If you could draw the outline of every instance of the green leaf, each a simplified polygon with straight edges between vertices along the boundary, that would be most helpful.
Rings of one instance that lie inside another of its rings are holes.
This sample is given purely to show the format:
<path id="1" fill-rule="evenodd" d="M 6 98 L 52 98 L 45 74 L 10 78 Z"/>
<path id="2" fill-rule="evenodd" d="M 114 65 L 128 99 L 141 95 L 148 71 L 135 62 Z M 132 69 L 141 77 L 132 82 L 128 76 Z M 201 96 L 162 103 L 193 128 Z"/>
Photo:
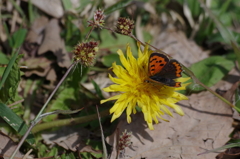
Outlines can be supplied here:
<path id="1" fill-rule="evenodd" d="M 80 153 L 83 159 L 84 158 L 90 159 L 97 158 L 102 158 L 103 156 L 103 154 L 99 152 L 95 151 L 95 152 L 93 151 L 91 152 L 82 152 Z M 97 150 L 102 150 L 102 142 L 98 141 L 96 141 L 88 139 L 86 143 L 88 145 L 92 147 L 92 149 Z"/>
<path id="2" fill-rule="evenodd" d="M 20 14 L 24 21 L 23 24 L 27 18 L 26 19 L 26 15 L 22 9 L 22 8 L 18 3 L 17 5 L 17 1 L 11 0 L 9 0 L 15 8 Z"/>
<path id="3" fill-rule="evenodd" d="M 32 24 L 35 18 L 34 17 L 34 11 L 32 1 L 30 1 L 32 0 L 28 1 L 28 11 L 29 19 L 29 23 Z"/>
<path id="4" fill-rule="evenodd" d="M 5 55 L 7 54 L 4 54 L 4 53 L 0 51 L 0 60 L 1 58 L 0 63 L 3 64 L 7 64 L 9 62 L 9 58 Z"/>
<path id="5" fill-rule="evenodd" d="M 126 44 L 128 44 L 131 46 L 131 50 L 134 56 L 138 55 L 137 54 L 137 50 L 136 43 L 132 38 L 125 36 L 117 34 L 116 35 L 115 37 L 111 35 L 109 31 L 105 30 L 102 30 L 100 34 L 100 36 L 102 40 L 99 47 L 101 48 L 108 49 L 115 54 L 110 54 L 103 57 L 102 61 L 105 66 L 109 67 L 111 66 L 113 62 L 117 62 L 117 64 L 121 64 L 119 59 L 119 55 L 116 54 L 117 52 L 117 50 L 121 49 L 124 53 L 126 49 Z"/>
<path id="6" fill-rule="evenodd" d="M 240 50 L 236 43 L 232 41 L 231 42 L 232 46 L 234 50 L 235 56 L 236 54 L 238 65 L 238 69 L 240 66 Z"/>
<path id="7" fill-rule="evenodd" d="M 210 150 L 208 150 L 200 154 L 197 155 L 201 155 L 213 152 L 218 152 L 222 150 L 235 147 L 239 147 L 240 145 L 240 143 L 231 143 L 233 144 L 228 144 L 218 148 Z"/>
<path id="8" fill-rule="evenodd" d="M 137 54 L 137 52 L 136 41 L 131 38 L 127 36 L 124 36 L 116 33 L 114 37 L 108 30 L 102 30 L 100 33 L 101 41 L 102 41 L 99 46 L 101 48 L 109 49 L 111 51 L 115 53 L 116 53 L 118 49 L 124 50 L 126 49 L 126 45 L 127 43 L 130 44 L 131 48 L 132 51 L 134 56 L 138 55 Z"/>
<path id="9" fill-rule="evenodd" d="M 25 29 L 21 29 L 23 28 L 20 29 L 15 32 L 14 33 L 10 39 L 9 40 L 9 45 L 14 48 L 19 48 L 23 43 L 25 39 L 27 32 L 27 30 Z"/>
<path id="10" fill-rule="evenodd" d="M 117 65 L 121 65 L 120 58 L 119 60 L 119 55 L 117 54 L 110 54 L 105 56 L 104 56 L 102 60 L 102 62 L 105 66 L 110 67 L 112 66 L 112 63 L 116 62 Z"/>
<path id="11" fill-rule="evenodd" d="M 57 146 L 50 148 L 45 145 L 41 143 L 37 143 L 36 149 L 37 147 L 38 151 L 38 157 L 42 158 L 45 157 L 50 157 L 54 156 L 56 159 L 58 155 L 58 151 L 59 147 L 55 147 Z"/>
<path id="12" fill-rule="evenodd" d="M 103 94 L 102 96 L 102 92 L 100 88 L 97 83 L 93 80 L 91 81 L 94 86 L 96 92 L 98 96 L 102 99 L 104 99 Z"/>
<path id="13" fill-rule="evenodd" d="M 1 61 L 0 59 L 0 64 L 6 64 L 10 61 L 9 60 L 5 54 L 0 51 L 0 57 Z M 4 72 L 5 68 L 6 67 L 2 67 L 1 65 L 0 70 L 0 76 L 1 78 Z"/>
<path id="14" fill-rule="evenodd" d="M 64 89 L 60 89 L 60 90 L 56 98 L 57 99 L 53 101 L 50 106 L 50 109 L 47 110 L 47 112 L 58 110 L 69 110 L 69 106 L 71 105 L 73 101 L 76 101 L 76 98 L 74 94 L 75 90 L 73 87 L 69 88 L 66 88 L 66 86 L 61 86 L 63 87 L 59 87 L 62 88 L 64 87 Z M 48 116 L 44 118 L 43 117 L 43 121 L 48 122 L 48 121 L 52 121 L 57 115 L 50 115 L 52 116 Z"/>
<path id="15" fill-rule="evenodd" d="M 17 56 L 17 52 L 12 59 L 10 61 L 7 67 L 4 72 L 0 85 L 1 90 L 0 91 L 0 102 L 4 103 L 8 103 L 9 101 L 13 101 L 14 98 L 16 94 L 18 85 L 20 81 L 20 70 L 18 65 L 18 61 L 22 55 Z M 15 59 L 18 57 L 18 58 L 16 61 Z"/>
<path id="16" fill-rule="evenodd" d="M 81 12 L 85 9 L 87 5 L 94 3 L 94 1 L 85 0 L 81 0 L 81 5 L 77 8 L 75 9 L 79 12 Z"/>
<path id="17" fill-rule="evenodd" d="M 105 8 L 104 14 L 108 15 L 109 14 L 117 10 L 119 10 L 126 7 L 127 6 L 133 1 L 131 0 L 124 0 L 120 1 L 111 6 L 106 9 Z"/>
<path id="18" fill-rule="evenodd" d="M 234 62 L 226 59 L 220 56 L 213 56 L 194 64 L 190 67 L 190 69 L 201 82 L 207 86 L 210 87 L 212 86 L 222 79 L 234 66 Z M 192 91 L 196 91 L 196 92 L 204 90 L 204 88 L 199 86 L 195 86 L 197 85 L 192 81 L 192 83 L 188 88 Z"/>
<path id="19" fill-rule="evenodd" d="M 62 159 L 75 159 L 76 157 L 75 158 L 74 153 L 70 152 L 72 153 L 67 154 L 67 153 L 62 154 L 60 157 Z"/>
<path id="20" fill-rule="evenodd" d="M 236 108 L 235 108 L 238 112 L 239 114 L 240 112 L 240 93 L 239 86 L 235 91 L 235 104 Z"/>
<path id="21" fill-rule="evenodd" d="M 230 144 L 231 143 L 240 143 L 240 139 L 229 139 L 231 140 L 227 142 Z"/>
<path id="22" fill-rule="evenodd" d="M 70 10 L 72 8 L 72 4 L 70 0 L 62 0 L 63 5 L 65 10 L 66 11 Z"/>
<path id="23" fill-rule="evenodd" d="M 199 3 L 198 2 L 194 0 L 195 1 L 191 0 L 185 0 L 190 10 L 193 17 L 194 18 L 199 16 L 202 12 L 202 10 Z"/>
<path id="24" fill-rule="evenodd" d="M 87 98 L 86 97 L 84 93 L 83 95 L 80 90 L 80 86 L 79 86 L 81 82 L 86 75 L 89 69 L 87 67 L 83 67 L 80 65 L 76 65 L 72 73 L 71 71 L 70 76 L 66 81 L 59 89 L 55 97 L 55 100 L 53 100 L 47 109 L 46 113 L 47 112 L 51 112 L 57 110 L 61 110 L 78 109 L 82 107 L 84 103 L 83 100 Z M 51 121 L 56 118 L 57 115 L 53 115 L 42 118 L 44 119 L 42 120 L 46 122 Z"/>
<path id="25" fill-rule="evenodd" d="M 12 37 L 14 43 L 13 47 L 15 48 L 19 48 L 23 43 L 25 39 L 27 33 L 27 29 L 20 29 L 14 33 Z"/>
<path id="26" fill-rule="evenodd" d="M 226 43 L 230 43 L 231 41 L 235 41 L 235 37 L 233 35 L 232 31 L 231 31 L 224 25 L 223 24 L 220 20 L 221 19 L 217 17 L 205 4 L 205 3 L 202 2 L 204 1 L 199 0 L 198 1 L 204 10 L 214 22 L 216 25 L 222 37 Z"/>
<path id="27" fill-rule="evenodd" d="M 11 126 L 19 135 L 23 136 L 26 132 L 28 128 L 28 127 L 23 120 L 12 111 L 9 107 L 2 103 L 0 103 L 0 114 L 1 118 Z M 26 140 L 30 145 L 31 143 L 31 145 L 35 143 L 34 136 L 30 133 L 27 138 Z"/>

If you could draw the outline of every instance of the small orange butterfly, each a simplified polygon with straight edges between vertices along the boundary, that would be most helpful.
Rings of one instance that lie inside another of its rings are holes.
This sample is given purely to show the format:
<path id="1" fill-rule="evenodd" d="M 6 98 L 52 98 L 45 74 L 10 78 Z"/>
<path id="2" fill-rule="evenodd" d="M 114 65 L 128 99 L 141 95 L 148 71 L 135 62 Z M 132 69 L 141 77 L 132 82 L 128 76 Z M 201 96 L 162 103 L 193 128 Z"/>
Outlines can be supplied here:
<path id="1" fill-rule="evenodd" d="M 171 87 L 181 87 L 181 82 L 177 82 L 173 79 L 175 79 L 183 76 L 181 74 L 183 70 L 179 62 L 173 59 L 169 59 L 166 55 L 159 53 L 152 53 L 149 58 L 149 65 L 148 63 L 149 75 L 150 81 L 154 82 L 158 82 Z"/>

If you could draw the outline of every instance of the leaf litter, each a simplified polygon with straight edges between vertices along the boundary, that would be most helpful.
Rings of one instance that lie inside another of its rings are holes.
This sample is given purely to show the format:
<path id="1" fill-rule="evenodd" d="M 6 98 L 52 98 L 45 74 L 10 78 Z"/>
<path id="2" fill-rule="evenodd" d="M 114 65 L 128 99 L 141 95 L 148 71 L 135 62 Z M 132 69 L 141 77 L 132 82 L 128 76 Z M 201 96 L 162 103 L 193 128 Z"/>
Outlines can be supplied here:
<path id="1" fill-rule="evenodd" d="M 172 158 L 190 159 L 194 158 L 199 159 L 206 159 L 213 158 L 217 155 L 213 153 L 197 156 L 201 152 L 222 146 L 230 139 L 229 135 L 233 130 L 231 123 L 233 122 L 232 115 L 232 110 L 231 108 L 208 92 L 203 92 L 198 94 L 194 94 L 189 97 L 189 101 L 186 101 L 179 103 L 185 113 L 184 117 L 174 113 L 174 118 L 164 117 L 170 121 L 168 122 L 164 122 L 154 125 L 155 130 L 151 131 L 147 128 L 143 119 L 142 113 L 132 116 L 132 124 L 127 124 L 125 116 L 120 120 L 116 130 L 119 130 L 120 133 L 126 130 L 133 133 L 132 144 L 130 147 L 125 149 L 124 154 L 125 158 L 138 158 L 142 157 L 163 159 Z M 115 135 L 116 131 L 108 139 L 108 143 L 113 143 L 113 136 Z M 110 156 L 113 158 L 117 156 Z"/>
<path id="2" fill-rule="evenodd" d="M 201 92 L 203 93 L 189 95 L 189 101 L 184 101 L 179 103 L 185 113 L 184 117 L 174 113 L 174 118 L 164 117 L 170 121 L 168 122 L 161 122 L 158 124 L 154 125 L 155 130 L 151 131 L 147 128 L 143 119 L 142 113 L 138 113 L 137 115 L 132 115 L 132 121 L 129 125 L 126 121 L 126 117 L 122 116 L 113 134 L 106 139 L 109 145 L 113 146 L 112 150 L 111 158 L 115 158 L 118 156 L 121 158 L 152 158 L 165 159 L 169 158 L 190 159 L 205 159 L 214 158 L 218 155 L 211 153 L 197 156 L 199 153 L 216 148 L 220 147 L 227 143 L 230 138 L 229 135 L 233 130 L 232 123 L 233 122 L 232 115 L 232 108 L 231 108 L 220 100 L 208 92 Z M 155 37 L 154 46 L 158 48 L 161 48 L 167 53 L 187 66 L 188 66 L 203 59 L 208 57 L 209 51 L 204 51 L 196 45 L 196 43 L 187 39 L 183 32 L 177 30 L 172 27 L 170 27 L 162 32 L 162 33 Z M 119 134 L 120 134 L 126 130 L 133 133 L 132 141 L 132 145 L 128 147 L 119 155 L 117 151 L 117 142 Z M 233 85 L 225 80 L 221 83 L 222 88 L 229 89 Z M 228 87 L 223 87 L 226 83 Z"/>
<path id="3" fill-rule="evenodd" d="M 227 106 L 217 98 L 213 96 L 208 92 L 204 92 L 197 94 L 192 94 L 187 101 L 182 102 L 179 104 L 185 112 L 185 116 L 181 117 L 175 113 L 173 118 L 164 117 L 171 122 L 162 122 L 154 125 L 155 131 L 150 131 L 146 125 L 140 112 L 136 115 L 132 116 L 132 123 L 127 125 L 125 116 L 121 118 L 117 127 L 112 135 L 107 138 L 108 143 L 114 147 L 117 145 L 116 140 L 120 133 L 126 129 L 133 133 L 132 141 L 132 145 L 126 149 L 121 154 L 122 158 L 158 158 L 163 159 L 172 158 L 193 159 L 191 158 L 202 159 L 215 158 L 216 154 L 212 153 L 196 156 L 201 152 L 223 146 L 229 139 L 229 134 L 234 130 L 231 125 L 233 121 L 232 116 L 232 109 Z M 35 20 L 35 21 L 28 33 L 27 42 L 35 45 L 29 54 L 24 57 L 27 65 L 29 68 L 25 73 L 26 78 L 34 74 L 41 77 L 45 77 L 49 80 L 53 81 L 57 81 L 57 74 L 51 65 L 56 61 L 47 59 L 45 55 L 51 52 L 57 57 L 58 66 L 67 68 L 70 64 L 70 59 L 65 48 L 65 44 L 60 35 L 61 30 L 58 19 L 42 17 Z M 162 27 L 161 33 L 154 33 L 153 46 L 161 49 L 185 65 L 188 66 L 209 56 L 209 51 L 204 51 L 192 41 L 187 39 L 184 32 L 177 30 L 173 27 L 169 25 L 165 31 Z M 73 128 L 66 127 L 54 132 L 42 134 L 42 136 L 45 142 L 52 146 L 56 144 L 67 150 L 84 152 L 83 151 L 98 153 L 98 151 L 92 149 L 92 147 L 86 145 L 82 141 L 83 137 L 88 138 L 89 132 L 82 130 L 72 130 Z M 44 1 L 32 1 L 32 3 L 40 9 L 53 17 L 58 18 L 63 16 L 63 9 L 60 0 L 55 0 L 50 5 Z M 212 88 L 220 87 L 228 90 L 232 84 L 228 82 L 226 87 L 226 81 L 222 81 Z M 99 83 L 101 88 L 106 86 L 106 82 L 105 78 L 97 78 L 97 83 Z M 111 158 L 117 158 L 116 148 L 112 153 Z M 1 35 L 1 39 L 6 39 L 5 33 Z M 1 33 L 4 32 L 1 25 Z M 91 88 L 90 84 L 86 86 Z"/>

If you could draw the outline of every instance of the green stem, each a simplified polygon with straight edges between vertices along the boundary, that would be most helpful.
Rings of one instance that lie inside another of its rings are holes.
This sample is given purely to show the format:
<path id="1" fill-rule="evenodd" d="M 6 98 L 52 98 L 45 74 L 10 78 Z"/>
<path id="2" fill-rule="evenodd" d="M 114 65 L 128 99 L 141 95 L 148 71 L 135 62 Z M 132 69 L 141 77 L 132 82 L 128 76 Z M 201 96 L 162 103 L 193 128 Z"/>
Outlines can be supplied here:
<path id="1" fill-rule="evenodd" d="M 205 85 L 198 80 L 193 73 L 193 72 L 183 65 L 181 66 L 183 67 L 185 72 L 194 80 L 194 82 L 200 85 L 206 89 L 211 93 L 220 99 L 227 104 L 232 107 L 236 107 L 226 99 L 215 92 Z"/>
<path id="2" fill-rule="evenodd" d="M 101 115 L 99 113 L 98 106 L 96 106 L 97 114 L 98 116 L 99 124 L 101 132 L 101 136 L 103 149 L 103 159 L 107 159 L 107 153 L 108 155 L 107 150 L 105 142 L 105 139 L 102 126 L 101 123 Z"/>
<path id="3" fill-rule="evenodd" d="M 95 99 L 99 100 L 99 99 L 94 93 L 90 91 L 81 84 L 80 83 L 80 88 L 84 94 L 85 94 L 89 97 L 93 99 Z"/>
<path id="4" fill-rule="evenodd" d="M 10 158 L 11 159 L 13 159 L 16 154 L 20 148 L 27 137 L 34 126 L 34 124 L 31 124 L 27 131 L 24 135 L 21 140 L 18 144 L 18 145 L 13 153 Z"/>
<path id="5" fill-rule="evenodd" d="M 53 91 L 40 111 L 39 112 L 37 116 L 35 117 L 34 121 L 32 121 L 30 126 L 27 131 L 22 138 L 19 143 L 17 147 L 11 156 L 10 159 L 13 159 L 15 155 L 18 151 L 29 134 L 30 132 L 40 119 L 39 119 L 47 105 L 50 101 L 53 96 L 56 92 L 57 90 L 66 78 L 68 74 L 69 74 L 73 67 L 74 66 L 78 63 L 77 62 L 76 60 L 75 62 L 71 64 L 67 71 L 59 82 L 58 84 Z"/>
<path id="6" fill-rule="evenodd" d="M 91 32 L 93 31 L 94 27 L 95 26 L 93 26 L 88 33 L 85 38 L 87 40 L 89 37 Z"/>
<path id="7" fill-rule="evenodd" d="M 199 81 L 189 69 L 183 65 L 182 65 L 185 71 L 194 81 L 195 82 L 200 85 L 206 89 L 214 95 L 230 106 L 234 108 L 235 106 L 227 100 L 209 88 Z M 212 19 L 216 22 L 218 27 L 219 27 L 220 30 L 224 30 L 225 32 L 223 33 L 226 33 L 221 36 L 226 37 L 230 37 L 230 39 L 233 39 L 232 35 L 228 32 L 227 33 L 226 28 L 222 27 L 221 23 L 220 22 L 216 20 L 215 16 L 211 13 L 209 9 L 207 8 L 206 7 L 202 1 L 203 0 L 198 0 L 203 6 L 206 11 L 207 12 L 209 13 Z M 145 46 L 147 45 L 144 43 L 142 42 L 138 39 L 132 34 L 128 35 L 126 35 L 132 38 L 140 43 L 141 43 L 141 45 Z M 165 55 L 166 55 L 171 58 L 169 55 L 157 48 L 156 48 L 153 46 L 149 44 L 146 44 L 148 45 L 152 47 L 157 51 Z M 113 32 L 117 33 L 119 33 L 110 28 L 104 27 L 101 28 L 106 29 Z"/>
<path id="8" fill-rule="evenodd" d="M 52 98 L 53 96 L 56 92 L 60 86 L 66 78 L 67 76 L 70 72 L 73 67 L 74 66 L 78 63 L 77 62 L 76 60 L 75 62 L 71 64 L 67 71 L 59 82 L 57 86 L 55 88 L 51 94 L 42 108 L 39 112 L 37 116 L 35 117 L 34 121 L 37 121 L 39 117 L 43 112 L 46 107 Z"/>
<path id="9" fill-rule="evenodd" d="M 65 126 L 74 125 L 82 123 L 84 123 L 92 121 L 98 119 L 98 115 L 96 114 L 91 115 L 82 117 L 73 118 L 69 119 L 65 119 L 49 122 L 37 125 L 32 129 L 32 133 L 37 133 L 41 131 L 53 128 Z M 109 109 L 105 110 L 101 112 L 100 111 L 100 116 L 103 117 L 108 116 L 109 114 Z"/>

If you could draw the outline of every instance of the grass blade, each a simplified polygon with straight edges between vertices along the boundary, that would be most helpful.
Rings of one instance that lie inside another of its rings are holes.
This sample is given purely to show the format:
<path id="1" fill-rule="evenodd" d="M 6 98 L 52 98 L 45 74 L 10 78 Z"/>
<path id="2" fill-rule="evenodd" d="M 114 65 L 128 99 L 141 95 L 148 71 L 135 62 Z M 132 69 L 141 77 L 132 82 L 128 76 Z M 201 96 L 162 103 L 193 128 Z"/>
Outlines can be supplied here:
<path id="1" fill-rule="evenodd" d="M 107 15 L 117 10 L 119 10 L 129 5 L 132 1 L 130 0 L 122 0 L 106 9 L 105 9 L 104 13 Z"/>
<path id="2" fill-rule="evenodd" d="M 28 128 L 28 127 L 22 119 L 12 111 L 9 107 L 2 103 L 0 103 L 0 114 L 1 118 L 11 126 L 19 135 L 23 136 L 27 130 Z M 30 145 L 31 143 L 31 145 L 35 143 L 34 137 L 31 133 L 27 138 L 26 140 Z"/>

